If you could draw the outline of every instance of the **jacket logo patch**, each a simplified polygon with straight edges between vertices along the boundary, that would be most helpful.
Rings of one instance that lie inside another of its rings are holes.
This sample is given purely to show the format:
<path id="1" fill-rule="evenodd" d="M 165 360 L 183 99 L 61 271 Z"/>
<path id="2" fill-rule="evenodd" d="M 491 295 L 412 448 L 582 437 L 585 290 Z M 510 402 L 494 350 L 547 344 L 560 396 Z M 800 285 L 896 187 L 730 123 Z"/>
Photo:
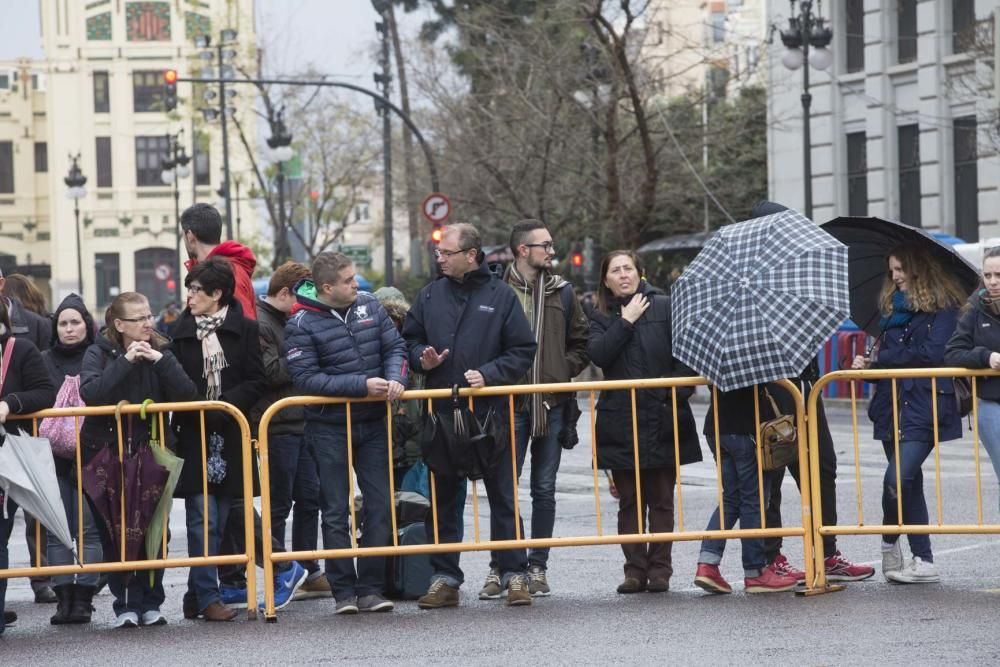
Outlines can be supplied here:
<path id="1" fill-rule="evenodd" d="M 989 327 L 992 325 L 988 322 L 982 322 L 980 326 L 983 328 Z"/>
<path id="2" fill-rule="evenodd" d="M 288 351 L 286 357 L 288 361 L 290 361 L 295 359 L 301 356 L 304 352 L 299 348 L 293 348 Z"/>
<path id="3" fill-rule="evenodd" d="M 360 320 L 367 319 L 369 316 L 367 305 L 359 305 L 355 310 L 356 315 L 354 319 Z"/>
<path id="4" fill-rule="evenodd" d="M 478 308 L 479 312 L 491 313 L 495 312 L 495 308 L 491 306 L 485 305 L 480 305 Z"/>

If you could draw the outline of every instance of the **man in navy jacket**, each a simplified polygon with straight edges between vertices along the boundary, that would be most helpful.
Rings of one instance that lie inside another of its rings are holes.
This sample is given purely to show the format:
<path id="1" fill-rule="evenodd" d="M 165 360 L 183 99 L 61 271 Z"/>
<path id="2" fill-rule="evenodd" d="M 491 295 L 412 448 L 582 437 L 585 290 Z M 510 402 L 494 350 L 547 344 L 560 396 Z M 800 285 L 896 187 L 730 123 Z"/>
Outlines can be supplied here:
<path id="1" fill-rule="evenodd" d="M 372 294 L 359 293 L 352 261 L 341 253 L 325 252 L 318 255 L 311 266 L 312 278 L 300 281 L 295 289 L 299 308 L 285 328 L 288 369 L 295 388 L 303 394 L 327 397 L 396 399 L 404 391 L 407 366 L 405 344 L 387 313 Z M 343 404 L 308 406 L 305 411 L 305 440 L 315 453 L 320 481 L 320 499 L 324 545 L 328 549 L 350 547 L 350 533 L 347 412 Z M 385 402 L 377 401 L 351 404 L 351 455 L 364 501 L 363 547 L 391 545 L 389 467 Z M 393 603 L 383 598 L 384 557 L 359 558 L 356 572 L 351 559 L 326 560 L 326 570 L 339 614 L 363 611 L 392 611 Z"/>
<path id="2" fill-rule="evenodd" d="M 413 303 L 403 326 L 411 366 L 426 373 L 426 388 L 477 387 L 517 384 L 530 369 L 537 346 L 531 328 L 512 288 L 490 272 L 483 262 L 482 243 L 477 229 L 466 223 L 447 227 L 435 252 L 442 277 L 425 286 Z M 475 413 L 481 418 L 491 406 L 498 412 L 499 464 L 485 474 L 484 483 L 489 498 L 492 540 L 506 540 L 515 538 L 514 496 L 506 396 L 475 398 Z M 427 609 L 458 605 L 458 590 L 464 579 L 457 552 L 431 556 L 435 574 L 427 594 L 418 600 L 419 607 Z M 458 514 L 456 494 L 466 480 L 442 474 L 435 474 L 439 542 L 458 542 Z M 502 586 L 507 589 L 509 605 L 530 605 L 531 599 L 526 580 L 527 560 L 525 548 L 497 552 Z M 425 523 L 429 543 L 434 539 L 434 524 L 431 516 Z"/>

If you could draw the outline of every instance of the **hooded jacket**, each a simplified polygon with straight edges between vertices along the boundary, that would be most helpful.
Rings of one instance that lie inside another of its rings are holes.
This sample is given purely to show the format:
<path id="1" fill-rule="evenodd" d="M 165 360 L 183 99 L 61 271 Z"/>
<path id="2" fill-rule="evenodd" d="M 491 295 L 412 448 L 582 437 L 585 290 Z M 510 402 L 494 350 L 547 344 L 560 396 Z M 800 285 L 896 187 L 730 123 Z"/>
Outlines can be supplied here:
<path id="1" fill-rule="evenodd" d="M 234 296 L 241 306 L 244 316 L 252 320 L 256 320 L 256 297 L 252 282 L 252 276 L 257 262 L 253 252 L 245 246 L 235 241 L 227 240 L 214 247 L 206 257 L 221 257 L 228 260 L 232 265 L 235 281 L 235 287 Z M 194 259 L 189 259 L 184 265 L 189 272 L 198 262 Z"/>
<path id="2" fill-rule="evenodd" d="M 425 286 L 414 301 L 403 325 L 410 363 L 415 369 L 422 370 L 420 359 L 425 348 L 431 346 L 439 352 L 451 350 L 440 366 L 426 372 L 426 388 L 469 387 L 464 375 L 467 370 L 478 370 L 484 377 L 487 386 L 512 385 L 520 382 L 531 366 L 537 346 L 530 326 L 514 291 L 483 264 L 467 273 L 462 283 L 443 276 Z M 492 405 L 501 414 L 506 414 L 507 398 L 501 396 L 476 399 L 476 413 L 482 413 Z M 450 405 L 450 399 L 438 399 L 438 410 Z"/>
<path id="3" fill-rule="evenodd" d="M 318 300 L 314 283 L 304 278 L 294 287 L 299 309 L 290 319 L 285 330 L 288 370 L 296 389 L 305 395 L 360 398 L 368 395 L 367 379 L 379 377 L 406 385 L 407 376 L 406 345 L 384 308 L 373 295 L 361 291 L 344 316 Z M 305 411 L 306 420 L 341 424 L 346 423 L 346 411 L 343 405 L 308 406 Z M 381 401 L 352 405 L 352 422 L 377 420 L 386 417 L 386 407 Z"/>
<path id="4" fill-rule="evenodd" d="M 39 351 L 48 349 L 50 342 L 50 323 L 48 319 L 27 309 L 15 298 L 9 298 L 8 303 L 8 312 L 11 323 L 11 332 L 15 337 L 30 340 Z"/>
<path id="5" fill-rule="evenodd" d="M 590 315 L 590 335 L 588 349 L 591 360 L 602 369 L 606 380 L 617 380 L 695 375 L 672 357 L 671 334 L 671 306 L 669 297 L 660 290 L 641 280 L 638 291 L 650 300 L 650 308 L 632 325 L 621 317 L 621 308 L 628 300 L 616 300 L 606 315 L 595 309 Z M 660 388 L 636 391 L 639 469 L 671 467 L 675 465 L 672 398 L 670 389 Z M 635 450 L 632 429 L 632 407 L 630 391 L 602 391 L 596 407 L 597 457 L 599 467 L 614 470 L 631 470 L 635 468 Z M 677 388 L 677 416 L 681 464 L 700 461 L 702 457 L 697 429 L 688 400 L 693 391 L 690 387 Z"/>
<path id="6" fill-rule="evenodd" d="M 962 367 L 972 369 L 984 369 L 990 367 L 989 359 L 993 352 L 1000 352 L 1000 317 L 990 313 L 982 303 L 982 299 L 986 294 L 986 289 L 981 289 L 971 295 L 954 331 L 945 348 L 944 357 L 944 365 Z M 978 377 L 976 381 L 978 398 L 994 401 L 1000 401 L 1000 377 Z"/>
<path id="7" fill-rule="evenodd" d="M 47 369 L 58 392 L 65 380 L 66 376 L 80 376 L 84 357 L 88 347 L 95 342 L 95 333 L 94 322 L 91 314 L 87 309 L 82 299 L 77 294 L 69 294 L 60 304 L 52 316 L 50 347 L 42 353 Z M 86 326 L 86 336 L 84 340 L 71 346 L 64 345 L 59 340 L 57 324 L 61 313 L 68 309 L 73 309 L 80 313 Z"/>
<path id="8" fill-rule="evenodd" d="M 250 416 L 251 426 L 256 434 L 263 414 L 272 404 L 286 397 L 297 395 L 289 374 L 286 356 L 285 332 L 288 316 L 261 298 L 258 302 L 258 323 L 260 335 L 260 344 L 265 374 L 266 390 L 251 412 Z M 303 431 L 303 422 L 304 408 L 300 406 L 292 406 L 281 410 L 270 420 L 269 435 L 301 435 Z"/>

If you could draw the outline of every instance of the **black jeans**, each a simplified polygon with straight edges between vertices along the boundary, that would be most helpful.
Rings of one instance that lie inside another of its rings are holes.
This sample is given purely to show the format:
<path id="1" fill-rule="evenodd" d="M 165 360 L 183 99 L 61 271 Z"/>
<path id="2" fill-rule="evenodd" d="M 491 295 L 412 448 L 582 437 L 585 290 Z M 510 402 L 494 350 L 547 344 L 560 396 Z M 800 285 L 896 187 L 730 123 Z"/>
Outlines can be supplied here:
<path id="1" fill-rule="evenodd" d="M 245 552 L 245 538 L 244 501 L 242 497 L 233 497 L 223 529 L 219 551 L 220 555 L 231 555 Z M 220 583 L 230 587 L 242 588 L 246 586 L 246 578 L 245 567 L 241 565 L 228 565 L 218 567 Z M 260 513 L 253 509 L 255 561 L 258 567 L 263 567 L 262 527 Z M 287 571 L 293 564 L 288 561 L 274 563 L 275 574 Z M 272 553 L 285 552 L 284 545 L 271 537 Z"/>
<path id="2" fill-rule="evenodd" d="M 820 467 L 820 494 L 822 505 L 822 520 L 824 526 L 833 526 L 837 524 L 836 479 L 837 461 L 833 443 L 821 396 L 817 401 L 818 452 Z M 781 487 L 786 469 L 782 468 L 770 473 L 770 495 L 765 514 L 767 528 L 782 527 L 781 508 Z M 765 538 L 764 544 L 766 560 L 770 564 L 782 548 L 782 537 Z M 828 558 L 837 552 L 836 536 L 828 535 L 823 538 L 824 555 Z M 787 467 L 794 479 L 797 487 L 801 489 L 799 474 L 799 463 L 797 461 Z M 775 398 L 779 401 L 780 409 L 786 414 L 795 414 L 781 402 L 776 392 Z M 804 383 L 806 390 L 804 396 L 807 401 L 812 384 Z"/>
<path id="3" fill-rule="evenodd" d="M 281 545 L 285 543 L 287 515 L 292 514 L 292 550 L 317 550 L 320 512 L 319 501 L 319 480 L 316 459 L 311 447 L 307 446 L 303 434 L 282 434 L 269 437 L 269 468 L 270 474 L 272 535 Z M 317 561 L 300 561 L 301 565 L 311 574 L 320 570 Z"/>

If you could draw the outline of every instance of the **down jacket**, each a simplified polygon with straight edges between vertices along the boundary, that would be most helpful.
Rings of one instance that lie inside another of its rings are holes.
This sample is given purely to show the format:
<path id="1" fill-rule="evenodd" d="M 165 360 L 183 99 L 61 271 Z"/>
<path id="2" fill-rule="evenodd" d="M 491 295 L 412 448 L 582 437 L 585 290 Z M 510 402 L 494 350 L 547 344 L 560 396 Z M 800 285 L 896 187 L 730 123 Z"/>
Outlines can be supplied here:
<path id="1" fill-rule="evenodd" d="M 615 301 L 606 316 L 595 309 L 590 316 L 590 337 L 588 351 L 591 360 L 602 369 L 606 380 L 617 380 L 695 375 L 672 357 L 671 336 L 671 306 L 669 296 L 642 281 L 638 290 L 650 300 L 651 305 L 635 324 L 630 324 L 621 317 L 621 308 L 629 299 Z M 671 391 L 665 388 L 636 391 L 639 462 L 640 469 L 671 467 L 675 466 L 673 415 Z M 632 426 L 632 408 L 630 391 L 602 391 L 596 407 L 597 459 L 598 467 L 615 470 L 635 470 L 635 462 Z M 679 435 L 680 462 L 684 464 L 702 460 L 699 435 L 688 400 L 694 390 L 689 387 L 677 389 L 677 415 Z"/>
<path id="2" fill-rule="evenodd" d="M 384 308 L 373 295 L 361 291 L 344 316 L 318 300 L 314 283 L 304 278 L 295 288 L 299 309 L 286 324 L 285 339 L 288 370 L 295 388 L 303 394 L 316 396 L 362 398 L 368 396 L 367 379 L 379 377 L 406 385 L 407 368 L 405 343 Z M 346 424 L 346 410 L 342 404 L 310 406 L 306 409 L 306 419 L 338 424 Z M 352 421 L 372 421 L 386 417 L 386 407 L 380 401 L 354 404 L 351 410 Z"/>
<path id="3" fill-rule="evenodd" d="M 889 328 L 882 335 L 877 357 L 871 364 L 871 369 L 933 368 L 943 366 L 945 347 L 955 329 L 959 310 L 952 308 L 933 313 L 917 312 L 906 326 Z M 933 442 L 934 434 L 931 389 L 931 380 L 927 378 L 907 378 L 897 380 L 897 403 L 899 414 L 899 441 Z M 939 442 L 961 438 L 962 427 L 952 379 L 937 378 L 937 393 Z M 892 380 L 885 379 L 877 382 L 875 392 L 870 402 L 868 414 L 873 423 L 875 440 L 893 441 Z"/>

